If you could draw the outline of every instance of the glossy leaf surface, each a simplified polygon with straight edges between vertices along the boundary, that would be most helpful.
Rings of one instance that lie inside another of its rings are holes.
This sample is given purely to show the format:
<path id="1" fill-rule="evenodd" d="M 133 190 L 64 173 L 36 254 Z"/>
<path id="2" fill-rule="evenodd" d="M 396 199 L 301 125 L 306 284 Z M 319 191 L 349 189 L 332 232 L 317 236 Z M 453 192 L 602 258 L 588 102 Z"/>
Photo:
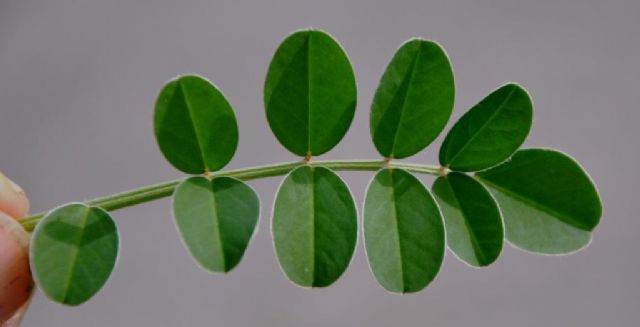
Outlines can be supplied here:
<path id="1" fill-rule="evenodd" d="M 349 128 L 355 112 L 356 102 L 356 86 L 355 77 L 347 55 L 339 44 L 327 33 L 316 30 L 297 31 L 285 39 L 277 50 L 270 64 L 264 87 L 264 104 L 269 125 L 279 142 L 291 152 L 299 156 L 323 154 L 333 148 L 343 137 Z"/>
<path id="2" fill-rule="evenodd" d="M 215 171 L 220 169 L 228 163 L 234 155 L 238 142 L 238 129 L 235 116 L 230 105 L 222 93 L 208 81 L 198 76 L 183 76 L 167 83 L 160 93 L 156 102 L 154 118 L 154 126 L 156 138 L 161 151 L 167 160 L 176 168 L 186 173 L 193 174 L 200 174 L 206 171 Z"/>
<path id="3" fill-rule="evenodd" d="M 443 262 L 445 246 L 445 233 L 441 215 L 434 198 L 418 179 L 406 171 L 399 169 L 383 169 L 376 174 L 369 186 L 365 197 L 364 210 L 364 229 L 365 245 L 370 266 L 377 281 L 388 291 L 402 293 L 418 292 L 425 287 L 435 278 Z"/>
<path id="4" fill-rule="evenodd" d="M 47 214 L 37 226 L 32 237 L 30 253 L 31 269 L 37 284 L 49 298 L 56 302 L 68 305 L 79 305 L 88 300 L 100 290 L 109 277 L 117 260 L 119 243 L 118 233 L 115 223 L 104 210 L 78 203 L 74 203 L 60 207 Z"/>
<path id="5" fill-rule="evenodd" d="M 494 91 L 488 96 L 473 107 L 458 120 L 446 137 L 441 147 L 439 156 L 441 165 L 446 166 L 453 170 L 462 171 L 476 171 L 492 167 L 505 160 L 515 152 L 525 140 L 531 128 L 533 116 L 533 107 L 532 102 L 527 92 L 517 84 L 507 84 Z"/>
<path id="6" fill-rule="evenodd" d="M 333 172 L 327 168 L 303 166 L 292 171 L 284 180 L 279 190 L 274 204 L 272 226 L 274 245 L 281 267 L 290 280 L 301 286 L 310 287 L 322 287 L 330 285 L 341 276 L 349 264 L 354 251 L 357 237 L 357 213 L 353 198 L 344 182 Z"/>
<path id="7" fill-rule="evenodd" d="M 575 251 L 587 245 L 591 238 L 591 232 L 599 222 L 602 211 L 600 199 L 594 184 L 578 163 L 565 154 L 554 150 L 540 149 L 519 150 L 510 160 L 494 168 L 477 174 L 481 182 L 490 188 L 500 206 L 504 219 L 506 236 L 510 243 L 529 251 L 548 254 L 561 254 Z"/>
<path id="8" fill-rule="evenodd" d="M 502 218 L 497 204 L 487 189 L 474 179 L 464 174 L 454 172 L 438 178 L 434 183 L 432 189 L 441 208 L 445 224 L 448 247 L 462 260 L 470 265 L 478 267 L 486 266 L 494 262 L 502 251 L 504 234 Z"/>
<path id="9" fill-rule="evenodd" d="M 218 177 L 211 180 L 204 177 L 193 177 L 184 181 L 176 188 L 173 201 L 173 209 L 175 222 L 185 245 L 195 260 L 205 269 L 211 272 L 227 272 L 234 268 L 240 261 L 254 232 L 259 215 L 260 207 L 259 198 L 253 189 L 241 181 L 230 177 Z"/>
<path id="10" fill-rule="evenodd" d="M 436 42 L 419 39 L 412 39 L 405 43 L 398 49 L 385 71 L 381 79 L 373 100 L 371 111 L 370 124 L 371 134 L 376 148 L 381 155 L 390 158 L 405 158 L 417 153 L 431 143 L 440 133 L 446 124 L 453 110 L 455 88 L 452 67 L 444 50 Z"/>

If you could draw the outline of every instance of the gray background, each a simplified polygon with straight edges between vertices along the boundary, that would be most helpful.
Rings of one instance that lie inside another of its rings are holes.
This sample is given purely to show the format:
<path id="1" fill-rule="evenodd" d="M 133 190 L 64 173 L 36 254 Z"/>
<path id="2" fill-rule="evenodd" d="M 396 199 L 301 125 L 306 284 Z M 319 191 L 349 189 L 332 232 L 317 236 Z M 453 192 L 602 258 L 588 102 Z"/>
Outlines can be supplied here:
<path id="1" fill-rule="evenodd" d="M 640 264 L 638 260 L 638 153 L 640 86 L 640 1 L 620 1 L 312 1 L 206 1 L 60 0 L 54 1 L 0 0 L 0 169 L 23 186 L 30 196 L 34 213 L 67 202 L 92 198 L 182 176 L 161 157 L 152 134 L 152 104 L 164 81 L 178 74 L 193 72 L 204 75 L 219 85 L 235 108 L 241 132 L 239 148 L 229 169 L 295 159 L 276 142 L 266 123 L 262 103 L 262 85 L 268 62 L 281 39 L 298 28 L 313 27 L 329 31 L 343 44 L 351 58 L 359 83 L 359 107 L 349 134 L 323 159 L 378 158 L 368 136 L 368 110 L 378 79 L 397 46 L 415 35 L 437 40 L 447 49 L 456 71 L 457 99 L 453 121 L 490 91 L 508 81 L 518 81 L 530 91 L 535 103 L 535 124 L 526 146 L 556 147 L 571 154 L 585 166 L 599 186 L 605 207 L 603 220 L 589 249 L 568 257 L 542 257 L 506 247 L 498 263 L 484 270 L 469 269 L 448 252 L 441 274 L 427 289 L 417 295 L 399 296 L 386 293 L 371 277 L 360 242 L 352 265 L 338 282 L 328 289 L 308 290 L 293 286 L 280 271 L 270 243 L 269 218 L 271 202 L 280 177 L 252 182 L 261 195 L 263 205 L 260 227 L 241 264 L 229 275 L 209 275 L 198 268 L 186 253 L 174 229 L 167 199 L 114 213 L 121 231 L 122 249 L 117 268 L 102 292 L 80 308 L 67 308 L 48 301 L 38 292 L 24 326 L 471 326 L 635 326 L 640 319 Z M 359 201 L 371 173 L 342 173 Z M 410 161 L 434 164 L 440 139 Z"/>

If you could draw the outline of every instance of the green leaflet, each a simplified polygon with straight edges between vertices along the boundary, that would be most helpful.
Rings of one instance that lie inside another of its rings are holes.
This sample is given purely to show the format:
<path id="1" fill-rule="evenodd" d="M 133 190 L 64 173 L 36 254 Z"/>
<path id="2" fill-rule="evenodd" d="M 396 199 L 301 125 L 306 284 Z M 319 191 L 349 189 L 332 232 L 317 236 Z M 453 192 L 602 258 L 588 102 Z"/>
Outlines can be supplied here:
<path id="1" fill-rule="evenodd" d="M 578 163 L 565 154 L 554 150 L 538 149 L 519 150 L 509 161 L 491 169 L 477 174 L 479 180 L 490 188 L 501 208 L 504 220 L 507 239 L 513 244 L 528 251 L 549 254 L 563 254 L 581 249 L 590 242 L 592 230 L 598 225 L 602 211 L 600 199 L 594 184 Z"/>
<path id="2" fill-rule="evenodd" d="M 412 39 L 403 44 L 397 51 L 385 71 L 381 79 L 373 100 L 370 119 L 371 134 L 376 148 L 381 155 L 390 158 L 404 158 L 415 154 L 423 149 L 428 145 L 438 136 L 445 126 L 452 112 L 454 102 L 455 88 L 452 68 L 447 56 L 443 49 L 436 42 L 419 39 Z"/>
<path id="3" fill-rule="evenodd" d="M 202 177 L 191 177 L 180 184 L 175 191 L 173 201 L 173 209 L 175 222 L 185 245 L 195 260 L 206 270 L 212 272 L 227 272 L 233 269 L 240 261 L 254 232 L 259 215 L 260 207 L 259 198 L 253 189 L 241 181 L 230 177 L 217 177 L 212 180 Z"/>
<path id="4" fill-rule="evenodd" d="M 427 286 L 436 276 L 444 259 L 445 241 L 445 233 L 440 211 L 432 195 L 416 177 L 401 169 L 383 169 L 378 172 L 369 185 L 364 201 L 364 226 L 365 246 L 370 266 L 377 281 L 388 291 L 403 293 L 417 292 Z"/>
<path id="5" fill-rule="evenodd" d="M 292 171 L 284 180 L 277 194 L 273 208 L 272 229 L 274 245 L 279 262 L 289 279 L 300 286 L 311 287 L 324 287 L 330 285 L 340 277 L 349 264 L 355 248 L 357 237 L 357 211 L 349 190 L 342 180 L 332 171 L 323 167 L 302 166 Z"/>
<path id="6" fill-rule="evenodd" d="M 167 160 L 176 168 L 186 173 L 195 174 L 219 170 L 229 162 L 235 153 L 238 141 L 238 129 L 235 116 L 231 107 L 222 93 L 208 81 L 198 76 L 182 76 L 167 83 L 159 94 L 155 107 L 154 122 L 155 135 L 161 151 Z"/>
<path id="7" fill-rule="evenodd" d="M 119 243 L 118 233 L 115 223 L 104 210 L 79 203 L 72 203 L 49 212 L 37 226 L 32 237 L 30 252 L 30 258 L 32 273 L 37 284 L 49 298 L 56 302 L 68 305 L 78 305 L 87 301 L 100 290 L 109 277 L 117 260 Z"/>
<path id="8" fill-rule="evenodd" d="M 533 105 L 528 93 L 523 88 L 516 84 L 506 84 L 493 92 L 473 107 L 458 120 L 446 137 L 440 149 L 439 157 L 441 165 L 446 166 L 453 170 L 462 171 L 476 171 L 492 167 L 505 160 L 515 152 L 525 140 L 531 128 L 533 116 Z"/>
<path id="9" fill-rule="evenodd" d="M 316 156 L 324 153 L 336 146 L 346 133 L 354 116 L 356 104 L 356 86 L 355 77 L 347 55 L 339 44 L 327 33 L 316 30 L 306 30 L 296 32 L 286 38 L 278 48 L 269 66 L 264 87 L 264 104 L 269 125 L 276 137 L 283 146 L 293 153 L 300 156 L 312 155 Z"/>
<path id="10" fill-rule="evenodd" d="M 479 183 L 472 178 L 464 174 L 454 172 L 438 178 L 434 183 L 432 188 L 443 214 L 446 230 L 448 247 L 462 260 L 470 265 L 478 267 L 487 266 L 494 262 L 498 257 L 502 249 L 504 235 L 502 218 L 497 204 L 489 192 Z"/>

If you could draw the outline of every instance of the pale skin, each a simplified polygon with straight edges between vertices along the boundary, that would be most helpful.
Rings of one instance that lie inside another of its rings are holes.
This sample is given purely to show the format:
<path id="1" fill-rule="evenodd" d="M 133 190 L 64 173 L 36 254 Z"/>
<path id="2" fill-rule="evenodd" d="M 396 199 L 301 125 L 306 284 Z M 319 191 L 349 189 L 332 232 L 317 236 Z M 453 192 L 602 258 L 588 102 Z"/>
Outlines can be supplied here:
<path id="1" fill-rule="evenodd" d="M 18 326 L 25 312 L 32 294 L 33 282 L 30 272 L 28 254 L 29 234 L 25 232 L 17 221 L 21 218 L 26 216 L 29 210 L 29 202 L 24 191 L 0 172 L 0 327 Z"/>

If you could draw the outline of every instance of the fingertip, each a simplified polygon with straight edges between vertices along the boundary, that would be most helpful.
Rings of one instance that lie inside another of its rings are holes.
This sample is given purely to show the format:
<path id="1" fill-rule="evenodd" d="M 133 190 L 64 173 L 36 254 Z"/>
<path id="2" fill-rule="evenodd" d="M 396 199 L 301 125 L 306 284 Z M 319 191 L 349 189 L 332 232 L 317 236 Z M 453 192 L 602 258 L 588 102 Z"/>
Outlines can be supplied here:
<path id="1" fill-rule="evenodd" d="M 0 268 L 0 308 L 0 326 L 9 326 L 2 324 L 17 321 L 13 318 L 27 304 L 31 296 L 33 288 L 33 281 L 30 270 L 27 247 L 29 236 L 14 219 L 3 213 L 0 213 Z"/>
<path id="2" fill-rule="evenodd" d="M 31 293 L 29 297 L 26 302 L 22 305 L 22 307 L 17 310 L 11 318 L 4 322 L 4 324 L 0 323 L 0 327 L 19 327 L 24 317 L 33 297 L 33 291 L 31 291 Z"/>
<path id="3" fill-rule="evenodd" d="M 0 172 L 0 210 L 15 219 L 21 218 L 27 215 L 29 211 L 29 201 L 23 189 Z"/>

